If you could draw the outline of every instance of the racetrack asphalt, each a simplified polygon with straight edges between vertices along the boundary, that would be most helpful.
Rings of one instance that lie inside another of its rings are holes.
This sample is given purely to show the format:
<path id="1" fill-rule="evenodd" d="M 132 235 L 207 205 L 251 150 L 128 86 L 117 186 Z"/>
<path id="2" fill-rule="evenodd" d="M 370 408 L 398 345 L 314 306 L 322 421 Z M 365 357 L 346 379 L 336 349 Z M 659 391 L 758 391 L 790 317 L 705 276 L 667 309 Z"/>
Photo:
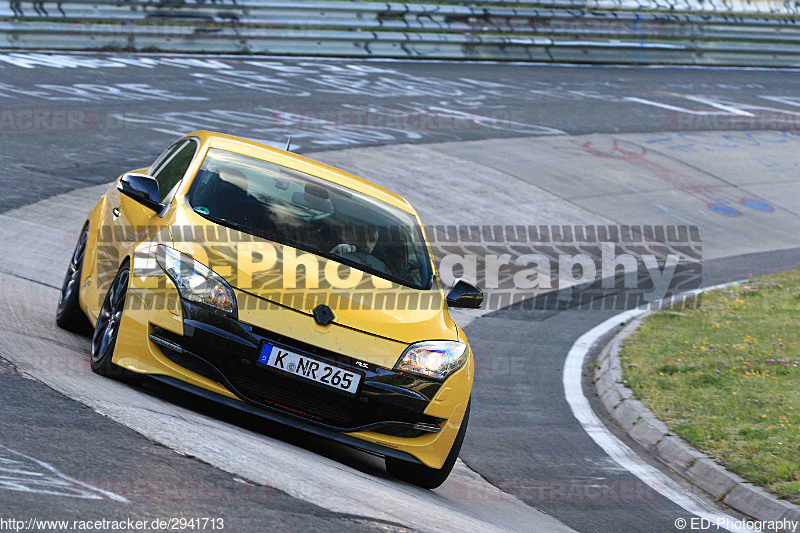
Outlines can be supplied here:
<path id="1" fill-rule="evenodd" d="M 8 52 L 0 55 L 0 138 L 3 148 L 0 161 L 7 170 L 0 178 L 0 212 L 87 185 L 108 182 L 125 169 L 148 164 L 175 138 L 194 129 L 221 130 L 283 147 L 291 134 L 295 151 L 303 153 L 334 149 L 405 143 L 417 144 L 556 134 L 679 132 L 685 134 L 708 130 L 796 129 L 799 76 L 795 70 L 751 70 L 716 68 L 645 68 L 425 62 L 193 57 L 113 54 L 37 54 Z M 731 107 L 744 110 L 730 114 Z"/>
<path id="2" fill-rule="evenodd" d="M 23 376 L 5 361 L 0 376 L 0 399 L 3 409 L 0 437 L 0 512 L 3 518 L 20 520 L 27 524 L 29 519 L 69 521 L 143 521 L 147 523 L 176 518 L 211 518 L 228 531 L 259 531 L 266 525 L 279 530 L 362 531 L 407 531 L 403 525 L 333 512 L 289 495 L 277 489 L 240 478 L 158 444 L 70 399 L 39 382 Z M 77 530 L 71 526 L 54 530 Z"/>
<path id="3" fill-rule="evenodd" d="M 124 170 L 147 165 L 172 138 L 197 128 L 214 129 L 280 144 L 291 133 L 301 153 L 320 152 L 319 159 L 356 171 L 406 195 L 410 177 L 396 174 L 403 155 L 434 176 L 455 173 L 435 157 L 458 157 L 460 165 L 485 164 L 478 172 L 497 171 L 503 189 L 540 199 L 548 194 L 564 201 L 533 213 L 515 205 L 508 223 L 571 223 L 646 222 L 653 212 L 623 203 L 603 211 L 625 189 L 653 192 L 642 168 L 610 167 L 615 185 L 600 202 L 573 192 L 553 177 L 577 156 L 569 154 L 542 177 L 526 155 L 539 153 L 542 142 L 556 143 L 587 134 L 634 134 L 624 139 L 642 144 L 664 137 L 691 147 L 668 152 L 685 175 L 711 158 L 717 167 L 697 170 L 698 174 L 712 174 L 774 206 L 772 213 L 746 211 L 742 217 L 725 218 L 691 197 L 675 197 L 675 190 L 659 190 L 639 203 L 670 207 L 652 223 L 698 223 L 712 236 L 703 279 L 707 285 L 796 266 L 800 259 L 791 236 L 798 224 L 789 199 L 797 188 L 788 177 L 799 168 L 793 137 L 776 148 L 769 130 L 797 119 L 797 72 L 724 69 L 677 69 L 392 62 L 154 58 L 150 64 L 132 56 L 74 55 L 8 55 L 0 63 L 0 138 L 5 169 L 0 212 L 15 211 L 3 220 L 3 299 L 13 317 L 3 316 L 3 334 L 18 333 L 28 319 L 40 320 L 48 313 L 32 312 L 21 292 L 8 289 L 15 277 L 56 287 L 61 266 L 39 264 L 25 252 L 52 244 L 68 254 L 72 242 L 61 232 L 57 243 L 48 243 L 32 230 L 28 249 L 15 221 L 62 217 L 69 232 L 94 198 L 81 190 L 90 185 L 108 182 Z M 579 310 L 547 311 L 498 310 L 477 318 L 464 328 L 479 359 L 472 420 L 461 457 L 468 466 L 500 489 L 579 531 L 672 531 L 674 519 L 690 515 L 614 463 L 586 434 L 570 413 L 560 381 L 565 356 L 578 336 L 614 313 Z M 35 381 L 23 378 L 7 363 L 3 376 L 0 442 L 12 450 L 38 459 L 81 481 L 134 496 L 131 504 L 1 489 L 3 514 L 60 518 L 209 515 L 229 517 L 238 529 L 267 523 L 292 530 L 403 527 L 406 522 L 338 512 L 241 477 L 181 455 Z M 152 385 L 133 389 L 156 400 L 233 422 L 235 426 L 259 432 L 258 423 Z M 443 215 L 435 202 L 458 193 L 459 182 L 473 179 L 470 175 L 451 177 L 435 200 L 412 200 L 425 221 Z M 311 449 L 388 484 L 368 461 L 320 446 Z M 490 197 L 475 211 L 454 213 L 452 223 L 490 222 L 488 211 L 502 207 L 502 199 Z M 746 172 L 730 167 L 746 158 L 762 161 L 772 180 L 744 182 Z M 46 340 L 65 343 L 74 351 L 85 350 L 85 341 L 46 329 Z M 68 110 L 75 129 L 59 127 L 50 111 Z M 486 493 L 460 494 L 463 505 L 485 505 Z M 132 492 L 126 482 L 148 486 L 157 496 Z M 219 492 L 209 497 L 184 488 L 207 486 Z M 178 479 L 180 495 L 159 497 Z M 28 114 L 39 117 L 39 128 L 25 128 Z M 572 170 L 590 172 L 595 162 L 587 161 Z M 750 120 L 757 133 L 735 131 Z M 284 436 L 292 446 L 303 446 L 302 437 Z M 5 347 L 20 354 L 21 340 Z M 496 160 L 503 149 L 518 156 Z M 56 195 L 53 202 L 23 207 Z"/>

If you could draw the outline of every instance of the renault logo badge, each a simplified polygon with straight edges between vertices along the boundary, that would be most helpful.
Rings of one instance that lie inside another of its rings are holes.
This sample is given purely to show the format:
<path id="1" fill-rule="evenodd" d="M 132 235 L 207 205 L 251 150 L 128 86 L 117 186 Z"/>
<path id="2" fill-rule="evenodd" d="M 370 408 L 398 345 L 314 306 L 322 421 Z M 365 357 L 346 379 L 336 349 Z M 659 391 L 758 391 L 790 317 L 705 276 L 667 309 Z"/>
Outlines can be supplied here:
<path id="1" fill-rule="evenodd" d="M 313 314 L 316 322 L 320 325 L 324 326 L 331 323 L 335 317 L 332 311 L 328 306 L 324 304 L 320 304 L 313 310 Z"/>

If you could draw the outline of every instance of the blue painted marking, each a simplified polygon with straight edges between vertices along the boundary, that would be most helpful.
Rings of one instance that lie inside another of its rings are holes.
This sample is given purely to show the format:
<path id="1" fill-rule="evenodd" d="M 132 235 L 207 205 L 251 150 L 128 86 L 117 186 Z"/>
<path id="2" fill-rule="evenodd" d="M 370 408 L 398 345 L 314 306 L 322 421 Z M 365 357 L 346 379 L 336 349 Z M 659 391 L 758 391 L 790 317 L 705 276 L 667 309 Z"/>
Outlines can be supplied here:
<path id="1" fill-rule="evenodd" d="M 677 135 L 683 139 L 697 144 L 703 146 L 707 146 L 715 148 L 737 148 L 737 143 L 729 144 L 721 144 L 710 141 L 708 136 L 704 133 L 682 132 Z M 731 140 L 729 135 L 727 136 L 722 136 L 727 140 Z"/>
<path id="2" fill-rule="evenodd" d="M 651 139 L 646 141 L 646 143 L 650 144 L 659 142 L 673 142 L 673 139 L 670 137 L 663 137 L 665 138 Z"/>
<path id="3" fill-rule="evenodd" d="M 741 216 L 742 214 L 741 212 L 731 207 L 725 205 L 719 204 L 712 204 L 707 207 L 712 210 L 718 213 L 728 216 L 736 217 L 737 216 Z"/>
<path id="4" fill-rule="evenodd" d="M 751 199 L 747 199 L 742 201 L 743 205 L 752 209 L 764 212 L 773 212 L 774 210 L 772 206 L 765 202 L 757 200 Z"/>
<path id="5" fill-rule="evenodd" d="M 745 134 L 743 138 L 741 138 L 737 135 L 731 134 L 728 134 L 721 136 L 725 139 L 738 144 L 741 145 L 754 147 L 761 146 L 761 143 L 753 136 L 749 134 Z"/>

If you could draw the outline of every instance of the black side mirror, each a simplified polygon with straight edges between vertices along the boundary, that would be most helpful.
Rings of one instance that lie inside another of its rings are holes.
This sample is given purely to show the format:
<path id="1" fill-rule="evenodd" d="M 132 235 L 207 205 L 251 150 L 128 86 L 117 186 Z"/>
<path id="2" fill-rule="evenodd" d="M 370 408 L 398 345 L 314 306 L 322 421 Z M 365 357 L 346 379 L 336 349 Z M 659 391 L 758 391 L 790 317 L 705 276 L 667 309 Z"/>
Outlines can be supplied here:
<path id="1" fill-rule="evenodd" d="M 465 308 L 475 309 L 480 308 L 483 302 L 483 293 L 481 289 L 475 285 L 464 280 L 459 280 L 451 290 L 447 296 L 447 302 L 450 307 Z"/>
<path id="2" fill-rule="evenodd" d="M 117 189 L 123 194 L 154 211 L 160 211 L 163 206 L 159 201 L 160 196 L 158 183 L 155 178 L 145 174 L 127 173 L 121 178 L 117 184 Z"/>

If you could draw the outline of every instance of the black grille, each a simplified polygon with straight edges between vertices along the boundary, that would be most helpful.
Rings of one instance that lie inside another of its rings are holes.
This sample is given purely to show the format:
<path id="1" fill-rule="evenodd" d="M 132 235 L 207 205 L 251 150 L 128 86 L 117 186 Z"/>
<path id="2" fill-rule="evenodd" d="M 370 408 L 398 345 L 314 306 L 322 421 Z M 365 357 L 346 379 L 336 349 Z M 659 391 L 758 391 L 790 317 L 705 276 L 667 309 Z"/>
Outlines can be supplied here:
<path id="1" fill-rule="evenodd" d="M 279 375 L 268 370 L 257 368 L 247 373 L 234 373 L 229 377 L 234 387 L 247 397 L 258 402 L 270 404 L 305 416 L 335 427 L 357 427 L 396 417 L 396 413 L 384 412 L 379 403 L 363 398 L 350 397 L 337 392 L 324 390 L 317 386 L 304 383 L 295 378 Z"/>
<path id="2" fill-rule="evenodd" d="M 233 349 L 235 343 L 220 343 L 220 339 L 206 332 L 196 331 L 193 338 L 182 337 L 158 328 L 157 334 L 187 349 L 188 353 L 181 354 L 162 346 L 162 352 L 171 360 L 181 366 L 224 385 L 245 400 L 281 411 L 340 430 L 348 430 L 389 422 L 398 422 L 439 424 L 441 420 L 418 412 L 383 402 L 370 395 L 351 396 L 304 380 L 270 370 L 256 363 L 257 349 L 249 350 L 244 347 Z M 413 437 L 426 433 L 403 428 L 399 433 L 388 426 L 382 426 L 375 429 L 390 435 Z"/>

